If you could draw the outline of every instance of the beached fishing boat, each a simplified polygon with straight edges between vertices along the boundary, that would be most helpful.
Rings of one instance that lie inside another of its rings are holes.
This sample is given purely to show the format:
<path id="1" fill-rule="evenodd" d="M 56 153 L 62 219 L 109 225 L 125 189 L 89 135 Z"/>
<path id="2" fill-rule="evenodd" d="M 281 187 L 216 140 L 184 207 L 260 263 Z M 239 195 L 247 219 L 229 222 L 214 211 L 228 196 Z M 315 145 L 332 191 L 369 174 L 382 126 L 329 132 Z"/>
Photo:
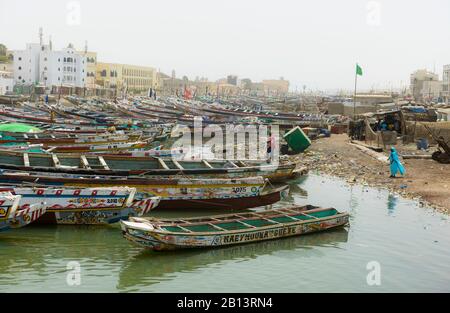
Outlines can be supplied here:
<path id="1" fill-rule="evenodd" d="M 46 213 L 35 223 L 44 224 L 97 225 L 114 223 L 132 216 L 142 216 L 148 213 L 158 205 L 160 198 L 136 193 L 136 188 L 119 187 L 115 188 L 82 188 L 78 189 L 70 188 L 23 187 L 22 187 L 0 186 L 0 192 L 8 192 L 14 195 L 21 196 L 18 208 L 20 211 L 29 208 L 33 203 L 46 202 Z"/>
<path id="2" fill-rule="evenodd" d="M 298 164 L 290 162 L 274 165 L 268 164 L 262 160 L 229 161 L 225 160 L 178 160 L 174 158 L 146 156 L 135 156 L 131 153 L 119 154 L 62 154 L 40 153 L 29 153 L 25 151 L 14 151 L 0 150 L 0 168 L 15 170 L 55 172 L 92 175 L 96 174 L 101 175 L 128 176 L 132 175 L 159 176 L 166 176 L 181 175 L 190 177 L 225 178 L 233 178 L 259 176 L 278 182 L 298 177 L 307 173 L 307 168 Z"/>
<path id="3" fill-rule="evenodd" d="M 44 146 L 47 152 L 64 153 L 89 153 L 110 152 L 127 151 L 131 149 L 142 149 L 147 147 L 148 143 L 143 141 L 129 142 L 116 142 L 112 141 L 108 143 L 98 144 L 99 143 L 91 144 L 84 144 L 56 146 Z"/>
<path id="4" fill-rule="evenodd" d="M 115 142 L 130 142 L 149 139 L 150 138 L 143 138 L 142 133 L 115 134 L 111 133 L 106 133 L 95 135 L 84 135 L 57 133 L 24 133 L 4 132 L 0 132 L 0 144 L 7 143 L 19 143 L 42 144 L 49 147 L 63 145 L 82 145 L 105 144 Z"/>
<path id="5" fill-rule="evenodd" d="M 23 227 L 39 219 L 46 211 L 46 202 L 36 202 L 30 203 L 27 207 L 21 208 L 19 207 L 22 196 L 18 195 L 14 195 L 9 192 L 0 192 L 0 232 L 10 230 L 10 229 Z"/>
<path id="6" fill-rule="evenodd" d="M 327 230 L 349 224 L 349 213 L 341 213 L 332 208 L 322 208 L 307 206 L 257 212 L 202 217 L 174 219 L 132 218 L 128 221 L 121 221 L 122 232 L 125 238 L 140 245 L 157 251 L 190 248 L 209 248 L 269 240 Z"/>
<path id="7" fill-rule="evenodd" d="M 288 193 L 288 186 L 273 188 L 266 185 L 265 179 L 261 177 L 255 177 L 232 179 L 196 179 L 179 176 L 170 178 L 130 176 L 82 175 L 61 173 L 19 171 L 0 169 L 0 183 L 16 185 L 24 183 L 63 187 L 95 188 L 100 187 L 126 187 L 136 188 L 138 192 L 142 192 L 161 197 L 161 201 L 156 209 L 243 209 L 269 205 L 279 201 Z"/>

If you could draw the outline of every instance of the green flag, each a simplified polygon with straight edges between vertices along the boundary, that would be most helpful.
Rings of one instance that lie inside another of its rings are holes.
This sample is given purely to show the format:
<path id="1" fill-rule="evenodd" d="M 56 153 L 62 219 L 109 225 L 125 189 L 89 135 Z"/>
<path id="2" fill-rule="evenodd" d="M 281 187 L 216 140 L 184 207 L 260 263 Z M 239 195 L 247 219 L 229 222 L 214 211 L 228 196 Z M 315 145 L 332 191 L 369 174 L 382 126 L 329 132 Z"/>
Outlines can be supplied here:
<path id="1" fill-rule="evenodd" d="M 364 75 L 363 74 L 362 69 L 357 63 L 356 66 L 356 74 L 360 76 Z"/>

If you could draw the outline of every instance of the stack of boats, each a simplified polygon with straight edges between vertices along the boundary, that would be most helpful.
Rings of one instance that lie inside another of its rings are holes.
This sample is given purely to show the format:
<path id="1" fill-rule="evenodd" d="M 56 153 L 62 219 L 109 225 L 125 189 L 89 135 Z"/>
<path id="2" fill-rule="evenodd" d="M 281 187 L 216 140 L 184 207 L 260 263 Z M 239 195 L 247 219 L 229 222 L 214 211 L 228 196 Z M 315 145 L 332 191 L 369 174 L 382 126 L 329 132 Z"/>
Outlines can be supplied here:
<path id="1" fill-rule="evenodd" d="M 125 238 L 156 250 L 205 246 L 215 246 L 296 235 L 344 225 L 348 222 L 348 216 L 331 209 L 304 207 L 267 211 L 263 213 L 239 213 L 190 219 L 159 220 L 143 217 L 154 209 L 239 210 L 271 205 L 281 200 L 289 192 L 286 185 L 274 187 L 272 183 L 281 183 L 307 173 L 307 169 L 296 163 L 287 162 L 274 166 L 264 160 L 183 159 L 174 157 L 175 151 L 162 149 L 172 127 L 177 123 L 189 123 L 192 119 L 182 107 L 162 102 L 153 106 L 153 100 L 134 100 L 133 105 L 121 103 L 84 102 L 72 97 L 73 108 L 26 103 L 19 107 L 0 107 L 0 119 L 5 123 L 27 123 L 43 132 L 0 131 L 0 231 L 26 226 L 31 223 L 93 225 L 121 222 Z"/>

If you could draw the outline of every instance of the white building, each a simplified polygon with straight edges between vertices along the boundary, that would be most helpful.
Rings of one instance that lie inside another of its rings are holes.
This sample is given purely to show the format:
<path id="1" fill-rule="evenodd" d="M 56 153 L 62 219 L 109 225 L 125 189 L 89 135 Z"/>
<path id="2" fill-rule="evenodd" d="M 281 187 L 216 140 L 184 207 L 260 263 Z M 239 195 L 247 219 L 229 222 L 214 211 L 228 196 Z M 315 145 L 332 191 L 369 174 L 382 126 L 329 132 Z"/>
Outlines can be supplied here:
<path id="1" fill-rule="evenodd" d="M 53 51 L 51 43 L 49 45 L 41 44 L 27 44 L 26 50 L 14 51 L 14 84 L 29 86 L 38 84 L 47 88 L 54 86 L 76 87 L 85 88 L 87 65 L 85 56 L 77 52 L 72 45 L 60 51 Z"/>
<path id="2" fill-rule="evenodd" d="M 439 96 L 440 90 L 439 90 L 442 86 L 442 82 L 440 82 L 438 74 L 426 70 L 426 69 L 418 70 L 411 74 L 411 81 L 410 88 L 412 95 L 416 101 L 424 101 L 426 100 L 431 101 L 434 97 Z"/>
<path id="3" fill-rule="evenodd" d="M 442 88 L 443 86 L 442 81 L 423 81 L 422 84 L 422 90 L 420 91 L 420 95 L 422 99 L 429 102 L 439 98 L 440 94 L 441 96 Z"/>
<path id="4" fill-rule="evenodd" d="M 39 69 L 39 58 L 41 50 L 46 48 L 38 44 L 26 44 L 26 50 L 14 51 L 13 59 L 14 83 L 16 85 L 26 85 L 28 86 L 38 84 L 40 80 Z"/>
<path id="5" fill-rule="evenodd" d="M 444 65 L 443 70 L 443 76 L 442 95 L 444 99 L 444 100 L 447 104 L 450 103 L 450 64 L 448 65 Z"/>

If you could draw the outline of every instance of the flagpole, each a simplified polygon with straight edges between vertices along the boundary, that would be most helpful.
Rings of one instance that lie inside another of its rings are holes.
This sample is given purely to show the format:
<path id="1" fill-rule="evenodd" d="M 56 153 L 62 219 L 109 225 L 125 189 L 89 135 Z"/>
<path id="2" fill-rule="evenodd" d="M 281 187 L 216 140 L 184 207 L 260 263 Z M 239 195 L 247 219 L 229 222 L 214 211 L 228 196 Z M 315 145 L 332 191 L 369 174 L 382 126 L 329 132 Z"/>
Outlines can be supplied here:
<path id="1" fill-rule="evenodd" d="M 358 74 L 357 70 L 358 64 L 356 64 L 355 79 L 355 84 L 354 95 L 353 102 L 354 110 L 353 119 L 355 122 L 356 112 L 356 100 L 357 84 L 357 78 Z"/>

